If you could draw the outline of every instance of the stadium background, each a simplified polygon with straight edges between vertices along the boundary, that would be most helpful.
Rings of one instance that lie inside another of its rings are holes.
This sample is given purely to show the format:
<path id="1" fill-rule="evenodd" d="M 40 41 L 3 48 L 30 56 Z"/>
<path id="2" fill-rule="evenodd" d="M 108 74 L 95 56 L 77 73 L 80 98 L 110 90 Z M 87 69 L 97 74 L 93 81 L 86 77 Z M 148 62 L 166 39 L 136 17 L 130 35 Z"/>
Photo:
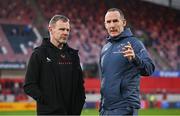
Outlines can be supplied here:
<path id="1" fill-rule="evenodd" d="M 107 35 L 104 25 L 104 14 L 108 8 L 115 7 L 122 9 L 128 22 L 128 26 L 132 28 L 134 34 L 144 43 L 155 63 L 156 67 L 155 73 L 150 77 L 141 77 L 141 105 L 143 110 L 140 111 L 140 114 L 153 114 L 180 115 L 180 37 L 180 2 L 177 0 L 115 0 L 112 1 L 108 0 L 87 0 L 89 1 L 81 0 L 6 0 L 0 2 L 0 81 L 0 115 L 13 114 L 35 114 L 35 102 L 29 97 L 25 95 L 22 88 L 24 79 L 25 72 L 28 60 L 34 47 L 40 45 L 42 38 L 49 36 L 47 28 L 49 19 L 56 14 L 62 14 L 68 16 L 70 19 L 72 24 L 70 36 L 68 43 L 74 48 L 79 50 L 79 53 L 84 76 L 86 92 L 86 103 L 84 106 L 83 114 L 98 114 L 97 110 L 99 103 L 100 96 L 99 92 L 100 86 L 98 66 L 99 53 L 101 48 L 106 41 L 104 39 Z"/>

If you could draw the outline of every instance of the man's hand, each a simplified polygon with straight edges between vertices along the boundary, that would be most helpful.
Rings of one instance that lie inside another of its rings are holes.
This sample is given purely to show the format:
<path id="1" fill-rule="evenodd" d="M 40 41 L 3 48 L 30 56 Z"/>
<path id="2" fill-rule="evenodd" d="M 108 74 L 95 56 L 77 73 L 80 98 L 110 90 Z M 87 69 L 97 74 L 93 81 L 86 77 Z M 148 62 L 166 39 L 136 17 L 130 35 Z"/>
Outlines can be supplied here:
<path id="1" fill-rule="evenodd" d="M 130 61 L 135 58 L 135 54 L 133 49 L 130 43 L 129 41 L 128 44 L 124 46 L 123 50 L 122 48 L 123 52 L 122 52 L 124 57 L 128 58 L 129 62 Z"/>

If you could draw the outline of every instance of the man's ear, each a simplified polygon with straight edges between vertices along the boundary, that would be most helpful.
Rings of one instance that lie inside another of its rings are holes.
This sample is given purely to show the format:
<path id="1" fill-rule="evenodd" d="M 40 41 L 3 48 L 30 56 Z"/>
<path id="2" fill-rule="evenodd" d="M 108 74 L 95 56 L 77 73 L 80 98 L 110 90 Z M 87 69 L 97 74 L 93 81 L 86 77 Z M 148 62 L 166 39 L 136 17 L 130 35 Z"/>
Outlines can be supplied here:
<path id="1" fill-rule="evenodd" d="M 127 24 L 125 18 L 123 21 L 123 25 L 125 28 L 126 24 Z"/>
<path id="2" fill-rule="evenodd" d="M 107 28 L 106 21 L 105 23 L 104 21 L 104 25 L 107 30 Z"/>
<path id="3" fill-rule="evenodd" d="M 49 33 L 50 32 L 52 31 L 52 27 L 50 26 L 48 26 Z"/>

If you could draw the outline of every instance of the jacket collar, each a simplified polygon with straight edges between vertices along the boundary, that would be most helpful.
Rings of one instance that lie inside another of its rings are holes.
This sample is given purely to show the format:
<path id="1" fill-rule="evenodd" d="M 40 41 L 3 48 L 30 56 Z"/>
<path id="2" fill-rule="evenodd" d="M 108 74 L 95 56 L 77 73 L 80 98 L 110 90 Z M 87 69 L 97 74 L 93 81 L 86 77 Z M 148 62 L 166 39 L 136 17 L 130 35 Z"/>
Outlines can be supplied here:
<path id="1" fill-rule="evenodd" d="M 50 38 L 44 38 L 42 42 L 41 46 L 46 47 L 50 47 L 54 49 L 54 50 L 58 52 L 59 50 L 60 52 L 60 49 L 55 46 L 50 42 Z M 65 44 L 64 44 L 62 49 L 61 50 L 64 51 L 68 49 L 69 47 L 67 43 Z"/>
<path id="2" fill-rule="evenodd" d="M 132 32 L 131 32 L 130 28 L 125 28 L 123 32 L 117 36 L 115 37 L 111 37 L 110 35 L 107 39 L 107 41 L 111 42 L 116 41 L 122 40 L 122 39 L 133 36 Z"/>

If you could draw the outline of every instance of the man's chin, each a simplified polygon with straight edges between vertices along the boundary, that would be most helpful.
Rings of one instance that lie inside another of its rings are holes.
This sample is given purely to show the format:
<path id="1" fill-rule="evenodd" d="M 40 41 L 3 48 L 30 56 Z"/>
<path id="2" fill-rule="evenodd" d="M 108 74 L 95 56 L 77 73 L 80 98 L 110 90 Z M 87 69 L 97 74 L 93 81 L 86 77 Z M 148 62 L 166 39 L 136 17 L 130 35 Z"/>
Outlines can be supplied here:
<path id="1" fill-rule="evenodd" d="M 66 41 L 59 41 L 60 44 L 64 44 L 68 42 Z"/>
<path id="2" fill-rule="evenodd" d="M 62 42 L 59 44 L 66 44 L 66 42 Z"/>
<path id="3" fill-rule="evenodd" d="M 118 33 L 114 33 L 109 35 L 112 37 L 115 37 L 119 35 Z"/>

